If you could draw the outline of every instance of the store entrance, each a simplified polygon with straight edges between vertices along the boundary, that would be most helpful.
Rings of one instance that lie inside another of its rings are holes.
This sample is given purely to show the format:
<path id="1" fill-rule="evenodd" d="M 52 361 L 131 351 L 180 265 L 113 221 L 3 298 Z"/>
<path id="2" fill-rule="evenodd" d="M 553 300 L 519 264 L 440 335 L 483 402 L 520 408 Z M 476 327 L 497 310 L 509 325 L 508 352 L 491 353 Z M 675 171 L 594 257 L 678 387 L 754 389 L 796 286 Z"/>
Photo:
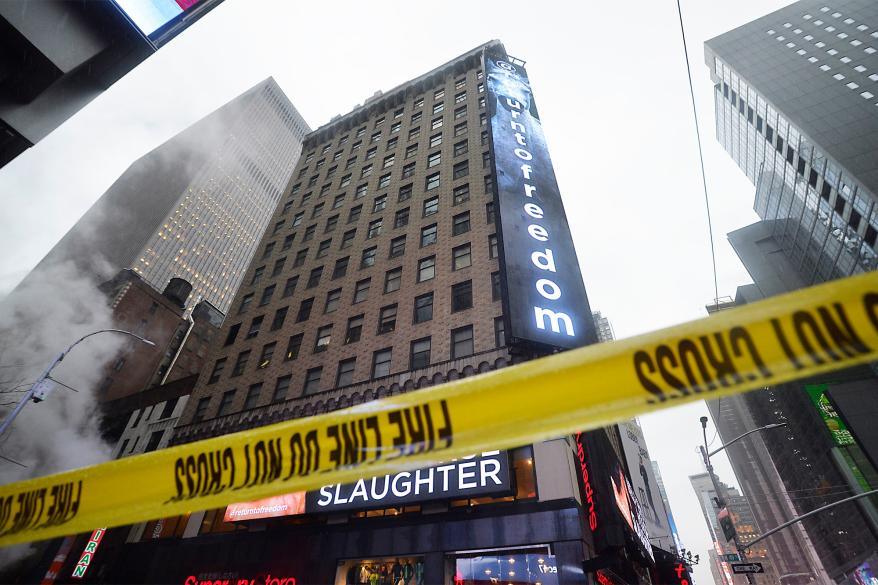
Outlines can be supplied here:
<path id="1" fill-rule="evenodd" d="M 337 571 L 335 585 L 424 585 L 424 562 L 422 556 L 396 557 L 391 557 L 367 559 L 354 559 L 340 562 Z"/>

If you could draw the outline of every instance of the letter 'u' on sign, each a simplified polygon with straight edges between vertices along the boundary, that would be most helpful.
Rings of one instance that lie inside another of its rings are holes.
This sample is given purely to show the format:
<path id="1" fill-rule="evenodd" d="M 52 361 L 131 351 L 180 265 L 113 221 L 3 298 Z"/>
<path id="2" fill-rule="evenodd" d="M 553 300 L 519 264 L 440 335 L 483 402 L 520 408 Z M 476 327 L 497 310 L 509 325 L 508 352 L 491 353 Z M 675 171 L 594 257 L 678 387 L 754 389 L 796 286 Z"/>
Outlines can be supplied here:
<path id="1" fill-rule="evenodd" d="M 507 338 L 516 344 L 530 346 L 540 352 L 580 347 L 598 340 L 570 231 L 527 72 L 520 62 L 507 56 L 501 45 L 495 44 L 485 49 L 483 66 L 486 76 L 486 99 L 490 121 L 490 137 L 494 155 L 492 159 L 495 193 L 502 286 L 501 290 Z"/>

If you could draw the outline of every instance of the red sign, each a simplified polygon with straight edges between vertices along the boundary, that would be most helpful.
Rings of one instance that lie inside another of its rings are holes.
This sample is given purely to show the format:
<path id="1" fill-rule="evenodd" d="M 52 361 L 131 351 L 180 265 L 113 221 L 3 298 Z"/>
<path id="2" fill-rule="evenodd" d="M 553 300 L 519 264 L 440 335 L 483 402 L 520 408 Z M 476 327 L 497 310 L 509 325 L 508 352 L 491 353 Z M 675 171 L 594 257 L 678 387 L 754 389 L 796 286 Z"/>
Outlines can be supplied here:
<path id="1" fill-rule="evenodd" d="M 99 528 L 93 532 L 72 574 L 72 577 L 79 578 L 83 578 L 87 569 L 91 562 L 101 540 L 106 530 L 105 528 Z"/>
<path id="2" fill-rule="evenodd" d="M 224 522 L 231 522 L 264 518 L 269 518 L 301 514 L 305 513 L 305 492 L 295 492 L 249 502 L 242 502 L 229 505 L 226 509 L 224 516 Z"/>
<path id="3" fill-rule="evenodd" d="M 186 578 L 184 585 L 296 585 L 296 579 L 293 577 L 274 577 L 270 574 L 263 577 L 251 579 L 242 578 L 230 579 L 198 579 L 195 575 L 191 575 Z"/>
<path id="4" fill-rule="evenodd" d="M 595 509 L 594 492 L 589 473 L 589 469 L 585 455 L 585 449 L 582 440 L 582 433 L 578 432 L 575 436 L 575 440 L 577 447 L 577 456 L 579 460 L 581 473 L 585 495 L 590 529 L 594 532 L 598 526 L 597 515 Z"/>

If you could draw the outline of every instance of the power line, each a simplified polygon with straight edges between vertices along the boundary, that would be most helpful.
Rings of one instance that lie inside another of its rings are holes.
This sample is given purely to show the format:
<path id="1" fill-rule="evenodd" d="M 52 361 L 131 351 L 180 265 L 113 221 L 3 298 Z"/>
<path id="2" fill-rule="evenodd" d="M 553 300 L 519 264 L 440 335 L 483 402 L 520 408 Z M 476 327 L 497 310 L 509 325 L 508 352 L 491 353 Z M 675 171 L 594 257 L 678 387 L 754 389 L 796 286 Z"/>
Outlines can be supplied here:
<path id="1" fill-rule="evenodd" d="M 709 200 L 703 156 L 702 144 L 700 136 L 700 128 L 698 119 L 693 85 L 685 32 L 684 27 L 680 0 L 676 0 L 685 59 L 689 87 L 696 133 L 703 187 L 709 234 L 715 293 L 715 306 L 718 306 L 718 281 L 716 260 L 713 231 Z"/>

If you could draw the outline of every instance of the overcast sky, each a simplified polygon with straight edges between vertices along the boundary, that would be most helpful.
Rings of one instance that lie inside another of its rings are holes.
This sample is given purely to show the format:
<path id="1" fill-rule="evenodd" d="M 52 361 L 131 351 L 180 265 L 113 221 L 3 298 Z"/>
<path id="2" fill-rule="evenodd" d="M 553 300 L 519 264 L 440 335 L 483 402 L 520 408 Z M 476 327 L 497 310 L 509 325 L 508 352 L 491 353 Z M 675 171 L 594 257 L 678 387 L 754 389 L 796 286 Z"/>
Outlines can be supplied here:
<path id="1" fill-rule="evenodd" d="M 617 337 L 626 337 L 701 317 L 714 296 L 708 235 L 696 143 L 676 8 L 673 0 L 629 2 L 364 2 L 357 3 L 228 0 L 125 77 L 43 141 L 0 170 L 0 191 L 5 211 L 0 218 L 0 294 L 7 292 L 27 273 L 133 160 L 268 76 L 273 76 L 313 129 L 346 112 L 379 89 L 386 90 L 419 75 L 490 39 L 502 39 L 509 53 L 526 61 L 593 308 L 611 319 Z M 755 189 L 715 140 L 711 86 L 703 55 L 703 41 L 789 3 L 777 0 L 683 1 L 683 9 L 702 131 L 714 224 L 720 295 L 733 295 L 737 286 L 751 281 L 726 241 L 725 233 L 758 220 L 752 209 Z M 674 409 L 642 419 L 651 455 L 659 461 L 684 546 L 702 555 L 695 579 L 701 585 L 712 580 L 706 561 L 709 536 L 687 475 L 703 471 L 695 450 L 701 439 L 698 418 L 707 411 L 701 403 Z M 732 481 L 727 463 L 718 462 L 721 479 Z"/>

